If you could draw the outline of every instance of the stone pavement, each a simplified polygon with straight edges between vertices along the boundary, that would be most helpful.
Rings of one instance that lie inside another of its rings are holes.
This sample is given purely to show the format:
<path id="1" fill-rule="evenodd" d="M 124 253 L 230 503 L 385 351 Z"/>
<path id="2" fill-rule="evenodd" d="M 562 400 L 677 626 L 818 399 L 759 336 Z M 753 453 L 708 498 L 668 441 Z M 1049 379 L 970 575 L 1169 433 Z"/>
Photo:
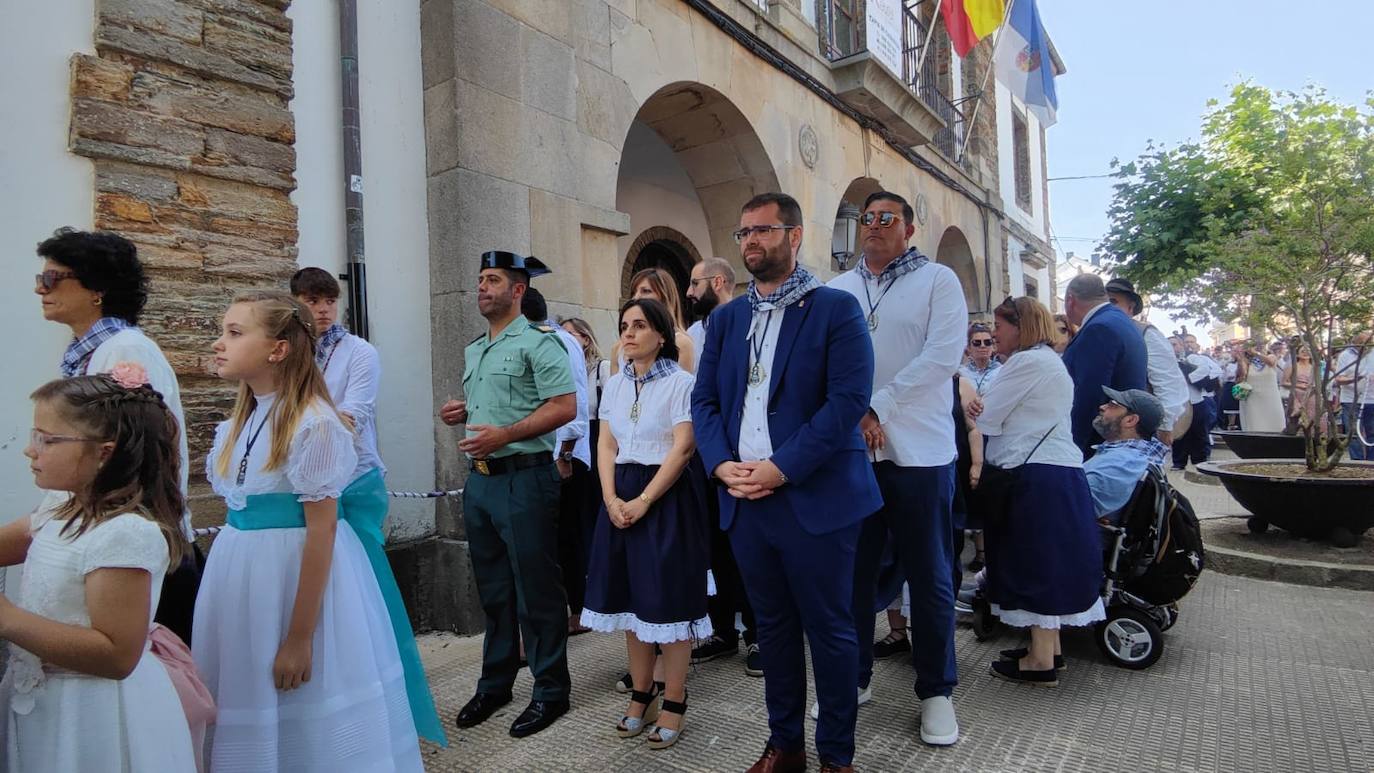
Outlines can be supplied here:
<path id="1" fill-rule="evenodd" d="M 919 743 L 911 667 L 903 660 L 878 661 L 874 681 L 874 702 L 860 709 L 856 766 L 863 771 L 937 770 L 944 771 L 1370 771 L 1374 764 L 1374 593 L 1281 584 L 1208 572 L 1182 604 L 1180 622 L 1166 634 L 1164 658 L 1147 671 L 1131 672 L 1106 664 L 1086 631 L 1066 631 L 1064 643 L 1070 666 L 1056 690 L 1011 684 L 991 677 L 986 668 L 998 649 L 1021 644 L 1016 632 L 980 644 L 962 624 L 956 636 L 961 683 L 954 694 L 964 738 L 953 748 L 933 749 Z M 445 751 L 426 744 L 424 754 L 429 771 L 743 771 L 755 760 L 767 737 L 762 680 L 744 676 L 741 657 L 696 666 L 689 679 L 690 705 L 684 739 L 671 750 L 651 752 L 640 739 L 620 740 L 612 730 L 627 701 L 610 687 L 624 669 L 623 638 L 588 633 L 569 640 L 574 686 L 572 711 L 543 733 L 518 741 L 507 736 L 509 724 L 524 706 L 532 683 L 524 670 L 516 684 L 516 700 L 484 725 L 471 730 L 454 730 L 451 719 L 471 694 L 479 672 L 481 637 L 422 636 L 420 644 L 441 714 L 448 725 L 451 744 Z"/>

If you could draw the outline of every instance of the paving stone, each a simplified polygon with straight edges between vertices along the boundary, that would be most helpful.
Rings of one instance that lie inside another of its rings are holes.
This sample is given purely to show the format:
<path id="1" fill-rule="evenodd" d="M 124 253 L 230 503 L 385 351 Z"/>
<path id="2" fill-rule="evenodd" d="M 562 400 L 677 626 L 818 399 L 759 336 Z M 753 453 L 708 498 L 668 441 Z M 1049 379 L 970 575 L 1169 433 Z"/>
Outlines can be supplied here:
<path id="1" fill-rule="evenodd" d="M 1119 770 L 1219 771 L 1370 770 L 1374 759 L 1374 655 L 1367 638 L 1374 625 L 1374 597 L 1370 593 L 1296 586 L 1207 573 L 1182 605 L 1181 619 L 1167 634 L 1164 657 L 1149 670 L 1134 672 L 1111 666 L 1098 653 L 1087 630 L 1066 631 L 1063 642 L 1070 666 L 1057 690 L 1038 689 L 994 679 L 986 669 L 998 650 L 1022 642 L 1015 632 L 979 644 L 962 624 L 955 637 L 961 682 L 954 695 L 963 735 L 959 745 L 941 750 L 925 746 L 917 739 L 917 702 L 911 690 L 913 672 L 903 659 L 876 662 L 873 701 L 859 710 L 856 768 L 869 771 L 1086 771 Z M 620 740 L 612 730 L 627 701 L 610 687 L 625 668 L 622 638 L 588 633 L 569 640 L 573 685 L 573 710 L 547 730 L 526 740 L 510 739 L 507 727 L 527 702 L 532 682 L 523 669 L 515 687 L 516 700 L 478 729 L 456 730 L 451 719 L 473 691 L 480 668 L 481 637 L 423 636 L 419 641 L 440 712 L 450 731 L 450 748 L 424 747 L 429 771 L 743 771 L 755 760 L 767 737 L 762 680 L 744 675 L 742 656 L 695 666 L 689 677 L 690 708 L 684 737 L 674 749 L 654 753 L 639 740 Z M 807 721 L 808 744 L 815 726 Z"/>

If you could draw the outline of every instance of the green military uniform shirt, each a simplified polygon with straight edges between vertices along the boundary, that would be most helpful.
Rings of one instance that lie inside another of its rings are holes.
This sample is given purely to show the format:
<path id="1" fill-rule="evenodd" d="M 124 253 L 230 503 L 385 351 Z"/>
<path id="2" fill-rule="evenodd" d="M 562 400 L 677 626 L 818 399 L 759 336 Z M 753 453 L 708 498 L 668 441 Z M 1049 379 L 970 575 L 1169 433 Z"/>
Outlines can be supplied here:
<path id="1" fill-rule="evenodd" d="M 575 384 L 566 350 L 560 337 L 550 328 L 530 324 L 521 316 L 514 320 L 492 341 L 487 333 L 466 346 L 463 382 L 468 414 L 467 425 L 508 426 L 527 417 L 549 398 L 576 392 Z M 491 458 L 530 453 L 551 452 L 555 444 L 555 432 L 551 432 L 510 444 L 492 453 Z"/>

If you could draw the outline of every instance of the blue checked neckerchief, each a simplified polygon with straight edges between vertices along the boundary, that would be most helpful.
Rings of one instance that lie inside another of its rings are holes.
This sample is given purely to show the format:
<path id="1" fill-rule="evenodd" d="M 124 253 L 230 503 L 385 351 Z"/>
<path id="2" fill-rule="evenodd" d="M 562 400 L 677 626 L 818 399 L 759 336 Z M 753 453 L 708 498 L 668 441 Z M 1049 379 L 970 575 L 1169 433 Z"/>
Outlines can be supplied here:
<path id="1" fill-rule="evenodd" d="M 665 357 L 658 357 L 643 376 L 636 375 L 630 359 L 624 358 L 621 370 L 635 383 L 641 386 L 651 381 L 673 373 L 681 369 L 679 363 Z"/>
<path id="2" fill-rule="evenodd" d="M 887 279 L 889 286 L 903 275 L 916 271 L 928 263 L 929 259 L 918 251 L 916 247 L 911 247 L 904 253 L 888 264 L 876 278 L 866 265 L 866 257 L 858 261 L 855 269 L 865 281 L 876 280 L 880 286 L 883 280 Z"/>
<path id="3" fill-rule="evenodd" d="M 1170 448 L 1156 438 L 1152 437 L 1147 439 L 1136 438 L 1104 442 L 1095 446 L 1099 453 L 1118 448 L 1131 450 L 1145 457 L 1151 465 L 1162 466 L 1166 456 L 1170 452 Z"/>
<path id="4" fill-rule="evenodd" d="M 348 332 L 342 325 L 335 323 L 328 328 L 320 337 L 315 350 L 315 359 L 318 367 L 323 370 L 332 354 L 335 347 L 347 336 Z"/>
<path id="5" fill-rule="evenodd" d="M 133 326 L 121 318 L 102 317 L 83 336 L 74 339 L 68 346 L 62 358 L 60 368 L 63 378 L 69 378 L 82 375 L 94 351 L 102 344 L 118 333 Z"/>
<path id="6" fill-rule="evenodd" d="M 761 321 L 766 316 L 758 313 L 784 309 L 822 285 L 818 279 L 798 263 L 793 272 L 774 292 L 765 297 L 761 297 L 756 288 L 756 280 L 750 280 L 746 294 L 753 313 L 751 325 L 746 337 L 752 340 L 756 334 L 763 334 L 760 329 Z"/>

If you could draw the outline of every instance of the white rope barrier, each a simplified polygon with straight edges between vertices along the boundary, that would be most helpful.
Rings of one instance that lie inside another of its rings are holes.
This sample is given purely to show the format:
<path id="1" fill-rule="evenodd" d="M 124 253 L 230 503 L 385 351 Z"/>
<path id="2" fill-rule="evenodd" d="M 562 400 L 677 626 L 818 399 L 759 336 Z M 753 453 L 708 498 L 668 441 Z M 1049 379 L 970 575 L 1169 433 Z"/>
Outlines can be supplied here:
<path id="1" fill-rule="evenodd" d="M 463 493 L 463 489 L 455 490 L 437 490 L 426 492 L 400 491 L 388 491 L 389 496 L 396 498 L 429 499 L 453 496 L 459 496 Z M 217 535 L 222 529 L 221 525 L 194 529 L 193 533 L 195 538 Z M 3 573 L 0 573 L 0 592 L 3 592 Z"/>

